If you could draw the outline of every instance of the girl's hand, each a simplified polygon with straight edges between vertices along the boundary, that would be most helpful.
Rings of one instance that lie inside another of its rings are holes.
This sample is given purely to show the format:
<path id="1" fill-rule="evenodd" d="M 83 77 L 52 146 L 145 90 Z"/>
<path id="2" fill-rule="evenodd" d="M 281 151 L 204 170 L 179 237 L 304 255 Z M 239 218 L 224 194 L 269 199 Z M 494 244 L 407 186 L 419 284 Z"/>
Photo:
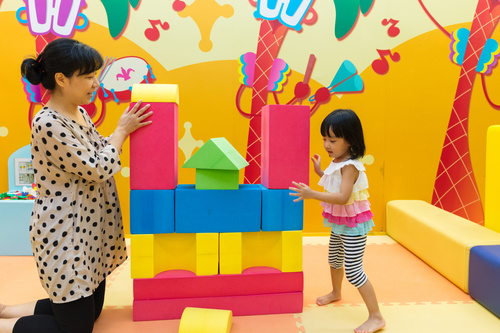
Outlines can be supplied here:
<path id="1" fill-rule="evenodd" d="M 292 201 L 296 202 L 300 201 L 304 199 L 309 199 L 313 197 L 314 192 L 310 187 L 303 183 L 292 182 L 292 184 L 296 187 L 289 187 L 289 190 L 297 192 L 298 193 L 289 193 L 290 196 L 294 196 L 299 197 L 296 199 Z"/>
<path id="2" fill-rule="evenodd" d="M 318 176 L 322 177 L 324 173 L 322 169 L 321 168 L 321 159 L 320 155 L 316 154 L 311 157 L 311 158 L 311 159 L 313 163 L 315 172 Z"/>
<path id="3" fill-rule="evenodd" d="M 139 109 L 141 105 L 142 101 L 140 99 L 130 110 L 130 106 L 126 109 L 120 118 L 115 132 L 120 132 L 127 136 L 136 130 L 141 127 L 146 126 L 152 123 L 152 121 L 143 121 L 152 115 L 153 113 L 152 111 L 145 113 L 149 108 L 150 106 L 149 104 Z"/>

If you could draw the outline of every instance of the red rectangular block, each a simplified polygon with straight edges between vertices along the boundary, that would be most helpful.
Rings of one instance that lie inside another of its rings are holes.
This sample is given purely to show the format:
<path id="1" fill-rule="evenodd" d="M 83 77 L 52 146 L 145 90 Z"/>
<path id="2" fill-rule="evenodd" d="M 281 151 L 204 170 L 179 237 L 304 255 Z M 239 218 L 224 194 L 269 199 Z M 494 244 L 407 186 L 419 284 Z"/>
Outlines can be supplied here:
<path id="1" fill-rule="evenodd" d="M 266 188 L 273 189 L 288 189 L 293 181 L 309 184 L 309 168 L 310 158 L 309 154 L 310 132 L 310 110 L 309 106 L 296 105 L 267 105 L 262 108 L 262 138 L 261 161 L 261 182 Z"/>
<path id="2" fill-rule="evenodd" d="M 166 103 L 158 102 L 149 103 L 145 100 L 142 105 L 151 104 L 150 109 L 154 114 L 147 119 L 152 121 L 152 124 L 141 128 L 134 132 L 130 136 L 130 186 L 131 190 L 168 190 L 175 189 L 178 183 L 178 104 L 170 102 Z M 136 103 L 131 103 L 131 108 Z"/>
<path id="3" fill-rule="evenodd" d="M 150 300 L 135 300 L 133 303 L 133 320 L 138 321 L 161 320 L 180 319 L 185 308 L 188 307 L 193 307 L 226 310 L 231 310 L 234 316 L 242 316 L 272 314 L 291 313 L 301 313 L 303 310 L 303 292 L 296 292 L 294 293 L 268 294 L 258 295 L 189 298 Z"/>
<path id="4" fill-rule="evenodd" d="M 274 294 L 296 292 L 303 292 L 303 272 L 291 272 L 283 273 L 274 268 L 264 267 L 254 267 L 244 270 L 242 274 L 226 275 L 196 276 L 193 272 L 187 271 L 169 271 L 158 274 L 155 278 L 137 279 L 133 279 L 133 286 L 134 300 L 174 299 L 179 298 L 190 298 L 266 294 Z"/>

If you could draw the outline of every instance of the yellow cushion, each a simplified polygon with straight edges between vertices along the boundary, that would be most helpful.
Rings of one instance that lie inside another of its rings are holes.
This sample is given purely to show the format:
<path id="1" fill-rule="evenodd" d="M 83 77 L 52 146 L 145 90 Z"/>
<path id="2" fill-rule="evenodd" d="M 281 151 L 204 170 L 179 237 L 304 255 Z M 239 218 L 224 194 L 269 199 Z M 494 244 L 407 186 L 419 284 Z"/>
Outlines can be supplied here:
<path id="1" fill-rule="evenodd" d="M 468 291 L 469 251 L 473 246 L 482 245 L 500 245 L 500 234 L 453 214 L 436 207 L 426 202 L 417 200 L 397 200 L 388 202 L 387 207 L 387 232 L 390 236 L 408 249 L 456 285 L 466 292 Z"/>

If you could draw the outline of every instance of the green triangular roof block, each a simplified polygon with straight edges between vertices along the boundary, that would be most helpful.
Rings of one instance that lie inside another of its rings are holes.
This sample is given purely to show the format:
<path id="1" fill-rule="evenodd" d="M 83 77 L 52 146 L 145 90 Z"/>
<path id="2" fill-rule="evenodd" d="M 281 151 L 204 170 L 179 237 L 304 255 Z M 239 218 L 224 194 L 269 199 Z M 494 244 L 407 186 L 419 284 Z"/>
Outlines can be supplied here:
<path id="1" fill-rule="evenodd" d="M 225 138 L 221 137 L 222 138 L 214 138 L 207 141 L 182 167 L 185 168 L 207 169 L 218 170 L 239 170 L 249 165 L 248 163 L 230 143 Z"/>

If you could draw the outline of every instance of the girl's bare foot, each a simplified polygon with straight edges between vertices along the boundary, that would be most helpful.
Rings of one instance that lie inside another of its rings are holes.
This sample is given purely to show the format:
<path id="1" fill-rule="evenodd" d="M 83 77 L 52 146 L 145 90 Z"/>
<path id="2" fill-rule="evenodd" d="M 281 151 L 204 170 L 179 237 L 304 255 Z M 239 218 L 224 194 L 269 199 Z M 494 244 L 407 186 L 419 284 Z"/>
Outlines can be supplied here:
<path id="1" fill-rule="evenodd" d="M 1 314 L 2 312 L 6 307 L 7 306 L 0 303 L 0 318 L 2 317 Z"/>
<path id="2" fill-rule="evenodd" d="M 354 332 L 359 333 L 373 333 L 378 331 L 384 328 L 386 324 L 384 318 L 380 315 L 376 315 L 378 316 L 370 316 L 367 321 L 360 326 L 354 330 Z"/>
<path id="3" fill-rule="evenodd" d="M 321 306 L 326 305 L 333 302 L 338 301 L 341 299 L 341 295 L 339 291 L 338 293 L 333 291 L 325 295 L 318 297 L 316 301 L 317 305 Z"/>

